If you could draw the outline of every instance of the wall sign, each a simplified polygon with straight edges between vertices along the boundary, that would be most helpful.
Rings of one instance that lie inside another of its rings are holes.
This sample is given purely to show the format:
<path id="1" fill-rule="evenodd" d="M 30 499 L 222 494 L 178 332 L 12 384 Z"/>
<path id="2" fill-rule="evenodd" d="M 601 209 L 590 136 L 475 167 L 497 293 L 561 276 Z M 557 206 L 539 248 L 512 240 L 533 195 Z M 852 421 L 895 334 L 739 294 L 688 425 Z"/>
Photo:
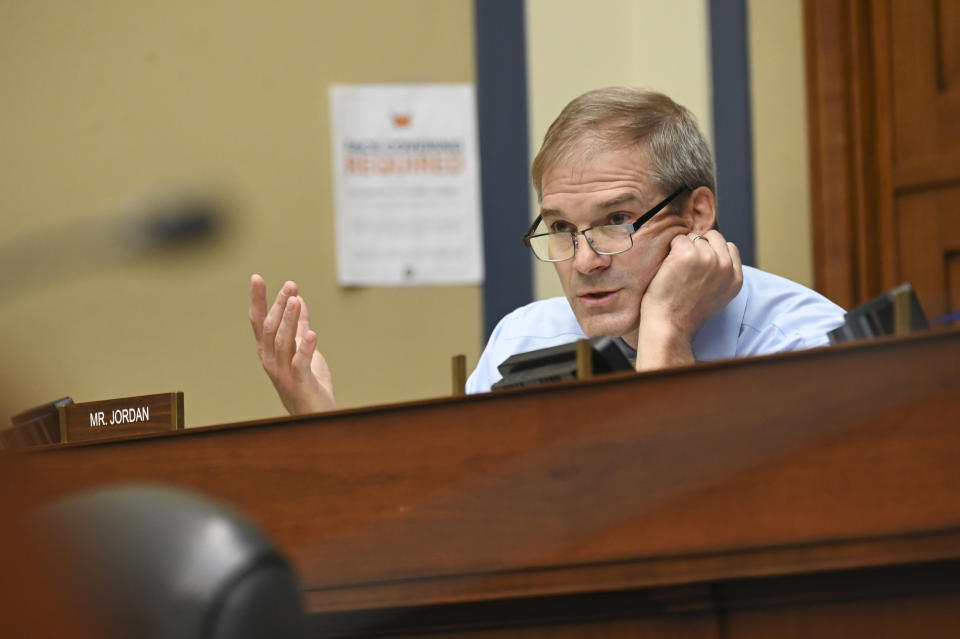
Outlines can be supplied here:
<path id="1" fill-rule="evenodd" d="M 337 85 L 330 88 L 338 281 L 342 286 L 394 286 L 436 284 L 475 284 L 483 281 L 483 265 L 477 136 L 474 89 L 469 85 Z"/>

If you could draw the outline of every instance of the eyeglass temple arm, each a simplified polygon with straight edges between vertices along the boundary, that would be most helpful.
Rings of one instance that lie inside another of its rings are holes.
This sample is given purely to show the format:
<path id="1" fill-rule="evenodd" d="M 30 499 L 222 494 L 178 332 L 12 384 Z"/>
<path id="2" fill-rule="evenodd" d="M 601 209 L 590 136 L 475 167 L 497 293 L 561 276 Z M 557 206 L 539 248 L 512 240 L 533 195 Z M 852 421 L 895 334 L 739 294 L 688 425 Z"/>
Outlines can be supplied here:
<path id="1" fill-rule="evenodd" d="M 673 201 L 677 197 L 682 193 L 689 189 L 686 187 L 681 187 L 664 200 L 657 206 L 643 215 L 632 225 L 635 232 L 645 223 L 655 215 L 661 211 Z"/>
<path id="2" fill-rule="evenodd" d="M 524 244 L 525 245 L 529 246 L 529 239 L 541 221 L 542 220 L 542 216 L 538 214 L 538 216 L 534 220 L 532 224 L 528 229 L 522 239 Z"/>

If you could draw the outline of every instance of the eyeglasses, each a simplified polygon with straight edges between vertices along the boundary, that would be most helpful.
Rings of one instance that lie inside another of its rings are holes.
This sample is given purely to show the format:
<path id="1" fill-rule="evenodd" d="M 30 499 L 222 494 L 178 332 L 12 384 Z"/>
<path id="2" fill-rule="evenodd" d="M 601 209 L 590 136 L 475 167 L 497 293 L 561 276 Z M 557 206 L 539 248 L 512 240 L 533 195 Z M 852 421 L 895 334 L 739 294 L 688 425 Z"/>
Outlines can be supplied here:
<path id="1" fill-rule="evenodd" d="M 524 244 L 530 247 L 537 259 L 546 262 L 559 262 L 568 260 L 574 257 L 578 243 L 577 236 L 582 234 L 596 254 L 605 255 L 614 255 L 625 252 L 633 247 L 633 233 L 682 193 L 689 189 L 682 187 L 645 213 L 634 223 L 598 226 L 575 232 L 564 231 L 531 235 L 542 221 L 541 215 L 537 217 L 523 238 Z"/>

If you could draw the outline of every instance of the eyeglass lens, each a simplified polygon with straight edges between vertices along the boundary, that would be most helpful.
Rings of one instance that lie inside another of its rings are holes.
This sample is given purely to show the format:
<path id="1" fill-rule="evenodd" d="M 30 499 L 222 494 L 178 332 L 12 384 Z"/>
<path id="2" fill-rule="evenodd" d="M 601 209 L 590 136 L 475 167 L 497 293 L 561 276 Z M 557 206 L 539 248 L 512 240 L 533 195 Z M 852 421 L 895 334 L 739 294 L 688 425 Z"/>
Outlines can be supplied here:
<path id="1" fill-rule="evenodd" d="M 626 251 L 632 247 L 631 233 L 633 229 L 631 225 L 607 225 L 588 229 L 583 234 L 595 252 L 603 254 L 614 254 Z M 530 244 L 538 258 L 548 261 L 562 261 L 573 257 L 575 250 L 575 233 L 560 232 L 537 235 L 530 238 Z"/>

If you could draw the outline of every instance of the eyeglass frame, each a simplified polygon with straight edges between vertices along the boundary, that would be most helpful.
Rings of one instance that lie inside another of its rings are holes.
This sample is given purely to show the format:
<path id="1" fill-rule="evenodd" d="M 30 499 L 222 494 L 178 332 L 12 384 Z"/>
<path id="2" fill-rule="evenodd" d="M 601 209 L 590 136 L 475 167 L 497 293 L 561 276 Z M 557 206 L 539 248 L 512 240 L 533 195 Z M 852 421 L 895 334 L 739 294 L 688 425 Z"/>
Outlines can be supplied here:
<path id="1" fill-rule="evenodd" d="M 665 208 L 676 198 L 690 189 L 685 186 L 680 188 L 642 215 L 633 223 L 617 225 L 602 225 L 585 229 L 581 231 L 561 231 L 544 233 L 533 235 L 536 228 L 542 221 L 542 215 L 537 216 L 522 239 L 524 244 L 529 247 L 538 260 L 549 263 L 556 263 L 570 260 L 575 257 L 578 246 L 576 235 L 583 235 L 593 251 L 599 255 L 615 255 L 623 253 L 633 248 L 633 235 L 640 227 Z M 632 231 L 628 235 L 630 242 L 630 246 L 622 250 L 614 252 L 605 252 L 597 250 L 593 245 L 586 233 L 596 228 L 604 227 L 613 226 L 632 227 Z M 558 234 L 569 234 L 572 240 L 574 253 L 569 257 L 558 260 L 550 260 L 541 258 L 534 249 L 530 241 L 534 238 Z"/>

